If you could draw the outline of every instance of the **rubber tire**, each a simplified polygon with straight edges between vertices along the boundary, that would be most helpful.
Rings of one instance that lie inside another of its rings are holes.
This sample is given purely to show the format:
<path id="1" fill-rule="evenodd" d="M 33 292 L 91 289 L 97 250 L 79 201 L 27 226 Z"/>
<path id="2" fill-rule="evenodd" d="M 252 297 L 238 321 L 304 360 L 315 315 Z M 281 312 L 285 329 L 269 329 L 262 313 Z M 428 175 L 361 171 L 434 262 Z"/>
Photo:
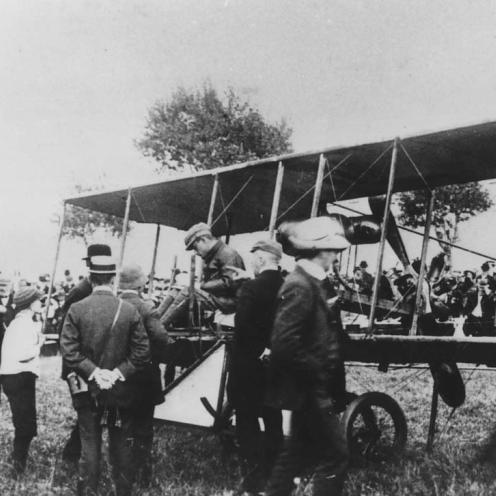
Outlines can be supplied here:
<path id="1" fill-rule="evenodd" d="M 381 392 L 368 392 L 359 396 L 348 405 L 341 419 L 342 424 L 350 450 L 352 450 L 353 425 L 358 416 L 365 412 L 374 415 L 373 411 L 369 408 L 375 406 L 380 407 L 386 411 L 392 419 L 396 432 L 394 445 L 390 455 L 393 456 L 401 451 L 405 448 L 407 440 L 407 422 L 403 411 L 398 403 L 390 396 Z M 364 458 L 361 454 L 350 452 L 351 459 Z"/>

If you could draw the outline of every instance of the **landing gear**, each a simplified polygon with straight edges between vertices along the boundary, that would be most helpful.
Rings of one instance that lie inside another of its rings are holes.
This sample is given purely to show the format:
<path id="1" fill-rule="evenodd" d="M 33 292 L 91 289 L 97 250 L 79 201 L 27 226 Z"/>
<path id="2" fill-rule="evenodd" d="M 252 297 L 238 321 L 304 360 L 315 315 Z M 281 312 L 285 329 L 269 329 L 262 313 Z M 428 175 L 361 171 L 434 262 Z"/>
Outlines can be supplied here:
<path id="1" fill-rule="evenodd" d="M 407 425 L 405 416 L 400 406 L 392 397 L 380 392 L 368 392 L 357 397 L 349 403 L 342 417 L 342 424 L 345 431 L 352 460 L 360 462 L 365 460 L 378 462 L 390 459 L 405 448 L 407 437 Z"/>

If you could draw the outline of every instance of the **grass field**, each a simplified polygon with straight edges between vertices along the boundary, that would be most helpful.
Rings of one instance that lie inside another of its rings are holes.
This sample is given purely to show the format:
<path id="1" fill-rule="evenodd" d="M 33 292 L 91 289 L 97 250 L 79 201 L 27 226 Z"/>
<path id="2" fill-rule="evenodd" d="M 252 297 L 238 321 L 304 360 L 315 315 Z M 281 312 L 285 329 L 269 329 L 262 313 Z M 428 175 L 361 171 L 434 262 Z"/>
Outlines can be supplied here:
<path id="1" fill-rule="evenodd" d="M 346 488 L 346 495 L 496 495 L 496 460 L 484 463 L 480 461 L 481 450 L 496 422 L 496 374 L 486 371 L 462 372 L 467 381 L 467 401 L 455 414 L 448 426 L 446 420 L 450 410 L 441 403 L 438 422 L 439 432 L 433 454 L 427 455 L 424 450 L 429 417 L 431 380 L 429 372 L 410 370 L 383 374 L 371 369 L 349 367 L 348 372 L 348 388 L 356 392 L 368 390 L 389 391 L 402 406 L 407 416 L 409 431 L 407 450 L 402 457 L 390 462 L 351 469 Z M 0 431 L 0 495 L 74 495 L 75 473 L 71 468 L 63 465 L 60 459 L 61 449 L 74 419 L 65 385 L 59 378 L 60 359 L 56 357 L 42 359 L 43 372 L 38 382 L 38 409 L 39 435 L 33 442 L 27 473 L 19 482 L 15 483 L 8 477 L 9 472 L 7 462 L 12 436 L 10 413 L 6 399 L 2 397 Z M 138 493 L 145 496 L 186 495 L 230 495 L 239 478 L 239 467 L 235 456 L 224 456 L 217 438 L 206 432 L 166 426 L 158 426 L 154 450 L 155 474 L 152 488 Z M 111 492 L 107 466 L 103 472 L 102 493 Z"/>

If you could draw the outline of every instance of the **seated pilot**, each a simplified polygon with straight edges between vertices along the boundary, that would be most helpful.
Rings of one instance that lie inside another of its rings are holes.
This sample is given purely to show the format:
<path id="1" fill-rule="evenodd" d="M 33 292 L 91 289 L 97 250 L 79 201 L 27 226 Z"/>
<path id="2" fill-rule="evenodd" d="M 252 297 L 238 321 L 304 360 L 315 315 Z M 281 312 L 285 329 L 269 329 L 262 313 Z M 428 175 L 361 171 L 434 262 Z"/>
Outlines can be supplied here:
<path id="1" fill-rule="evenodd" d="M 186 249 L 195 251 L 203 260 L 203 267 L 202 280 L 199 289 L 195 289 L 195 296 L 210 310 L 219 310 L 223 313 L 233 313 L 236 306 L 236 294 L 241 282 L 237 276 L 245 272 L 245 266 L 242 257 L 232 248 L 214 237 L 209 226 L 204 223 L 197 223 L 187 231 L 185 238 Z M 165 326 L 169 325 L 185 312 L 189 292 L 189 288 L 182 288 L 164 300 L 158 311 L 162 314 L 161 321 Z"/>

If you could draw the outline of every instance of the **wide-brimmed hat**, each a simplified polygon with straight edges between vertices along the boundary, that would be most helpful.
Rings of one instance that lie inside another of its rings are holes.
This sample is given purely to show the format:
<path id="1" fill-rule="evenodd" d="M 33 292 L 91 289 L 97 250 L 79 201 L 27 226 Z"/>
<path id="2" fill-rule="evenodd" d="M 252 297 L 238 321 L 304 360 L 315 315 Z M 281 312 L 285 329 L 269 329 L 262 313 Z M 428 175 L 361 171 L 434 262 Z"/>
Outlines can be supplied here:
<path id="1" fill-rule="evenodd" d="M 351 246 L 345 236 L 344 230 L 340 222 L 334 218 L 322 216 L 312 218 L 298 222 L 285 222 L 278 228 L 278 240 L 282 245 L 283 251 L 289 255 L 297 255 L 298 253 L 305 252 L 331 250 L 341 251 Z"/>
<path id="2" fill-rule="evenodd" d="M 93 274 L 116 274 L 116 265 L 112 257 L 104 255 L 98 256 L 92 256 L 90 262 L 89 272 Z"/>
<path id="3" fill-rule="evenodd" d="M 17 311 L 19 311 L 28 308 L 35 301 L 41 299 L 42 293 L 38 291 L 35 286 L 24 286 L 15 292 L 13 300 Z"/>
<path id="4" fill-rule="evenodd" d="M 120 274 L 119 281 L 119 285 L 120 289 L 137 289 L 144 286 L 146 284 L 147 278 L 142 268 L 138 265 L 133 263 L 123 266 Z"/>
<path id="5" fill-rule="evenodd" d="M 250 250 L 252 253 L 258 250 L 270 253 L 274 255 L 279 259 L 282 257 L 282 248 L 281 244 L 276 241 L 270 240 L 261 240 L 256 242 Z"/>
<path id="6" fill-rule="evenodd" d="M 187 231 L 184 240 L 185 245 L 187 250 L 193 250 L 193 243 L 200 237 L 206 235 L 212 235 L 210 227 L 205 223 L 201 222 L 194 225 Z"/>
<path id="7" fill-rule="evenodd" d="M 109 246 L 105 244 L 93 244 L 88 246 L 87 251 L 87 255 L 81 260 L 88 260 L 96 256 L 108 256 L 110 257 L 112 255 L 110 246 Z"/>

